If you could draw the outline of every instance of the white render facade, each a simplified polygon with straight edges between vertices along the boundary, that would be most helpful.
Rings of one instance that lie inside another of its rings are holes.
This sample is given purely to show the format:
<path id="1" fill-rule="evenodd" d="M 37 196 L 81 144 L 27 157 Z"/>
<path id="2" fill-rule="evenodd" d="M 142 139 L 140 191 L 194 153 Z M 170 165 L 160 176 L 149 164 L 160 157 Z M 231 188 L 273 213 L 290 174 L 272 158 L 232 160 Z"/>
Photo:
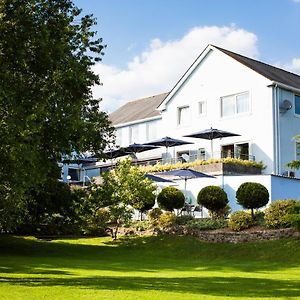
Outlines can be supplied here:
<path id="1" fill-rule="evenodd" d="M 195 156 L 199 159 L 230 157 L 254 160 L 265 165 L 261 175 L 249 175 L 243 174 L 227 175 L 221 174 L 213 178 L 189 179 L 186 194 L 196 205 L 197 195 L 201 188 L 208 185 L 219 185 L 226 191 L 232 211 L 241 209 L 236 203 L 235 195 L 238 187 L 244 182 L 258 182 L 264 184 L 269 191 L 271 201 L 279 199 L 291 198 L 300 199 L 300 172 L 288 168 L 286 164 L 293 160 L 300 160 L 300 155 L 296 154 L 298 142 L 295 137 L 300 134 L 300 76 L 291 73 L 212 45 L 208 45 L 169 93 L 159 95 L 131 102 L 110 115 L 116 130 L 116 145 L 125 147 L 133 143 L 145 143 L 167 136 L 192 142 L 194 143 L 170 148 L 166 154 L 163 147 L 137 154 L 138 160 L 143 161 L 154 159 L 181 158 L 188 159 Z M 213 140 L 213 152 L 210 140 L 188 138 L 183 136 L 207 129 L 211 127 L 238 134 L 240 135 L 236 136 Z M 180 189 L 184 191 L 184 180 L 175 181 Z M 155 100 L 152 110 L 146 107 L 153 100 Z M 206 216 L 208 212 L 204 211 L 201 216 Z"/>
<path id="2" fill-rule="evenodd" d="M 210 141 L 201 139 L 182 138 L 185 135 L 211 127 L 239 134 L 239 136 L 213 140 L 213 154 L 215 158 L 220 157 L 221 152 L 247 153 L 250 159 L 263 162 L 266 167 L 263 171 L 264 174 L 285 175 L 291 170 L 287 167 L 287 163 L 297 158 L 296 141 L 295 136 L 300 133 L 300 87 L 294 87 L 271 80 L 226 54 L 216 47 L 209 45 L 180 80 L 157 108 L 159 115 L 151 118 L 133 121 L 129 123 L 114 124 L 117 131 L 117 144 L 124 147 L 133 142 L 141 143 L 168 136 L 194 142 L 194 144 L 179 146 L 175 149 L 169 149 L 169 156 L 179 156 L 186 151 L 189 153 L 204 152 L 207 159 L 211 156 Z M 162 148 L 138 154 L 139 159 L 161 156 L 165 149 Z M 300 172 L 296 172 L 296 177 L 300 176 Z"/>

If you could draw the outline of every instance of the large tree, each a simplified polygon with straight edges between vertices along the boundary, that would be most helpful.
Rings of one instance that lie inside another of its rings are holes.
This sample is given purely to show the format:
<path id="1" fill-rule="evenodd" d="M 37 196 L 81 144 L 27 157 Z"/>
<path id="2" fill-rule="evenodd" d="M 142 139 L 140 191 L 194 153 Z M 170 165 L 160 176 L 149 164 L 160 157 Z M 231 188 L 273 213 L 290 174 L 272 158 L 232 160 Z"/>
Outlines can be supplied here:
<path id="1" fill-rule="evenodd" d="M 6 208 L 24 210 L 19 201 L 27 190 L 38 183 L 46 182 L 48 177 L 59 176 L 57 165 L 63 155 L 76 152 L 91 151 L 100 157 L 113 132 L 107 114 L 99 110 L 99 100 L 93 99 L 91 89 L 94 84 L 99 84 L 99 77 L 90 69 L 96 61 L 100 60 L 103 53 L 104 46 L 101 39 L 96 39 L 96 33 L 91 29 L 96 22 L 91 15 L 81 17 L 81 11 L 69 0 L 1 0 L 0 5 L 0 152 L 0 213 L 4 212 Z"/>

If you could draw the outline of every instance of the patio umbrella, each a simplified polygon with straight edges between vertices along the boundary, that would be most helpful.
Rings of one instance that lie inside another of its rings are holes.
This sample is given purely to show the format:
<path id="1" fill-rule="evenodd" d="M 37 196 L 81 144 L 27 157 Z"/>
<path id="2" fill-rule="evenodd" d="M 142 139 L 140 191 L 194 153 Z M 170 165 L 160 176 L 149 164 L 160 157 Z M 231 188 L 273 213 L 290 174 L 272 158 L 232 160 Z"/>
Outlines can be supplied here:
<path id="1" fill-rule="evenodd" d="M 123 148 L 126 153 L 134 153 L 134 154 L 150 150 L 156 149 L 157 147 L 155 146 L 143 144 L 135 143 L 128 145 L 127 147 Z"/>
<path id="2" fill-rule="evenodd" d="M 166 154 L 168 153 L 168 149 L 169 147 L 173 147 L 188 144 L 194 144 L 191 142 L 189 142 L 178 139 L 175 139 L 167 136 L 160 139 L 145 143 L 145 145 L 163 146 L 166 147 Z"/>
<path id="3" fill-rule="evenodd" d="M 239 136 L 241 135 L 237 134 L 221 130 L 210 127 L 212 128 L 208 129 L 194 133 L 193 134 L 185 135 L 185 137 L 190 137 L 197 138 L 206 139 L 211 141 L 211 155 L 213 158 L 213 140 L 219 138 L 230 137 L 235 136 Z"/>
<path id="4" fill-rule="evenodd" d="M 120 157 L 126 155 L 126 153 L 124 149 L 122 148 L 112 148 L 104 152 L 104 153 L 108 158 L 112 160 L 112 159 Z"/>
<path id="5" fill-rule="evenodd" d="M 179 177 L 185 180 L 185 183 L 184 194 L 186 198 L 186 192 L 187 180 L 193 178 L 216 178 L 216 177 L 200 172 L 190 169 L 176 169 L 174 170 L 168 171 L 160 173 L 157 174 L 162 175 L 163 175 Z"/>
<path id="6" fill-rule="evenodd" d="M 160 182 L 165 183 L 170 182 L 168 183 L 173 183 L 173 181 L 172 180 L 168 180 L 164 178 L 162 178 L 158 176 L 156 176 L 152 174 L 146 173 L 144 176 L 149 179 L 155 182 Z"/>

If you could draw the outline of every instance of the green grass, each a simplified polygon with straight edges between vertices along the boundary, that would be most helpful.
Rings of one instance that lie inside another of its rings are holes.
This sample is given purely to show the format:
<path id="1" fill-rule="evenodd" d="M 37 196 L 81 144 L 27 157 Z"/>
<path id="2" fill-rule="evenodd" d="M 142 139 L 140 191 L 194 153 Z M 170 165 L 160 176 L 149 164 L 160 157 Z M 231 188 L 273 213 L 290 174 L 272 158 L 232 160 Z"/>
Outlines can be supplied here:
<path id="1" fill-rule="evenodd" d="M 68 239 L 52 241 L 43 241 L 32 238 L 4 236 L 0 236 L 0 299 L 129 299 L 164 299 L 268 299 L 272 298 L 281 299 L 300 299 L 300 241 L 294 240 L 286 240 L 245 244 L 214 244 L 204 243 L 192 238 L 171 236 L 122 239 L 114 244 L 107 238 L 81 239 Z"/>

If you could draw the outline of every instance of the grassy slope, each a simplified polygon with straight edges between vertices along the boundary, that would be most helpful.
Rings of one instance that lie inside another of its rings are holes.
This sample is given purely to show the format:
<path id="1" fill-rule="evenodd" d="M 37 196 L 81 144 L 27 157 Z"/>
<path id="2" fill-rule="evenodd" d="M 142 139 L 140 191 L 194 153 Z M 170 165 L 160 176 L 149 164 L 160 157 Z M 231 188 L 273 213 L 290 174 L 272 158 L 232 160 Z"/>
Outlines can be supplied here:
<path id="1" fill-rule="evenodd" d="M 300 241 L 288 240 L 235 245 L 202 243 L 192 238 L 168 236 L 162 237 L 150 237 L 136 238 L 113 243 L 107 238 L 60 240 L 48 242 L 29 238 L 1 236 L 0 241 L 0 299 L 161 299 L 259 299 L 268 298 L 284 299 L 289 298 L 300 299 Z"/>

